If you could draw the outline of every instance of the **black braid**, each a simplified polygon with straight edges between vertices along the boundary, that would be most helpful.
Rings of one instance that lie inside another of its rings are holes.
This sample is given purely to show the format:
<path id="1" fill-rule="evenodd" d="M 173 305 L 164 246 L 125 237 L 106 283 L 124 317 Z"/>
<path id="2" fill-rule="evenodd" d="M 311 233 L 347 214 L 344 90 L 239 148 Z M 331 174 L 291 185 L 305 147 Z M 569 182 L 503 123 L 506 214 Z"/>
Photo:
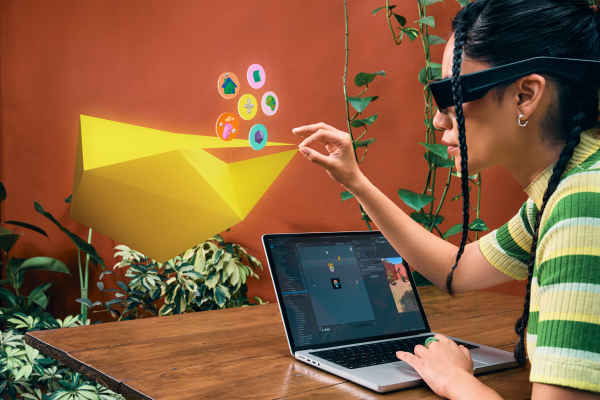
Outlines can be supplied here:
<path id="1" fill-rule="evenodd" d="M 565 145 L 560 154 L 558 162 L 554 166 L 553 171 L 543 196 L 542 205 L 535 219 L 535 224 L 533 228 L 534 234 L 532 241 L 530 252 L 530 258 L 528 264 L 528 277 L 526 293 L 522 316 L 516 321 L 515 330 L 519 338 L 514 350 L 514 355 L 519 365 L 523 366 L 526 362 L 525 349 L 525 334 L 529 316 L 530 299 L 531 291 L 531 284 L 534 270 L 541 218 L 549 199 L 555 191 L 562 177 L 573 154 L 575 147 L 580 143 L 581 134 L 583 130 L 582 123 L 585 118 L 585 113 L 579 113 L 573 117 L 573 127 L 568 137 Z"/>
<path id="2" fill-rule="evenodd" d="M 464 43 L 467 35 L 467 31 L 466 27 L 458 27 L 455 32 L 455 38 L 453 64 L 452 71 L 452 93 L 458 127 L 461 162 L 461 183 L 463 202 L 463 216 L 462 237 L 456 257 L 455 263 L 450 270 L 446 282 L 446 287 L 449 294 L 453 295 L 452 286 L 453 274 L 464 251 L 467 240 L 469 224 L 469 190 L 468 157 L 466 139 L 465 119 L 463 109 L 463 97 L 462 84 L 460 75 Z"/>

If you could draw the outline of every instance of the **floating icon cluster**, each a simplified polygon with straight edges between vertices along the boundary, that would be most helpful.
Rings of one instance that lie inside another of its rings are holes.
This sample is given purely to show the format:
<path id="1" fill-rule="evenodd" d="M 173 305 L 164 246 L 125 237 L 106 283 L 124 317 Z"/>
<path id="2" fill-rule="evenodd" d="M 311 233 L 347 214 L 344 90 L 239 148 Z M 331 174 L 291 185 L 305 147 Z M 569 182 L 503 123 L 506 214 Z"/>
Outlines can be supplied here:
<path id="1" fill-rule="evenodd" d="M 231 72 L 225 72 L 220 75 L 216 86 L 221 97 L 228 100 L 234 99 L 239 96 L 237 104 L 237 114 L 230 112 L 225 112 L 218 116 L 216 127 L 216 133 L 218 137 L 226 141 L 231 140 L 239 134 L 239 118 L 248 121 L 253 120 L 259 113 L 259 104 L 263 114 L 268 117 L 275 115 L 279 108 L 279 100 L 275 92 L 271 91 L 266 91 L 260 96 L 250 93 L 241 93 L 242 89 L 242 85 L 236 74 Z M 253 64 L 247 69 L 246 76 L 247 81 L 250 88 L 256 90 L 262 89 L 266 82 L 267 76 L 263 67 L 258 64 Z M 268 138 L 268 132 L 265 125 L 259 123 L 252 126 L 249 131 L 248 138 L 250 144 L 253 149 L 258 150 L 262 149 L 266 145 Z"/>

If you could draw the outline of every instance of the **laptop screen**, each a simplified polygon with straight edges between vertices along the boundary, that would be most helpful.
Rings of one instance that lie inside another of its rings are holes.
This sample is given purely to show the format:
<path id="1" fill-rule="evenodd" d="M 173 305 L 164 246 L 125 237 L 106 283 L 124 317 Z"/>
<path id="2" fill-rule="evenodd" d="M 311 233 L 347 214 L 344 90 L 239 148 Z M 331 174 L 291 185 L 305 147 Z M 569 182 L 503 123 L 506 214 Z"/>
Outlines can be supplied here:
<path id="1" fill-rule="evenodd" d="M 294 351 L 418 333 L 429 331 L 411 276 L 401 258 L 380 232 L 346 232 L 342 233 L 283 234 L 263 236 L 263 241 L 291 346 Z"/>

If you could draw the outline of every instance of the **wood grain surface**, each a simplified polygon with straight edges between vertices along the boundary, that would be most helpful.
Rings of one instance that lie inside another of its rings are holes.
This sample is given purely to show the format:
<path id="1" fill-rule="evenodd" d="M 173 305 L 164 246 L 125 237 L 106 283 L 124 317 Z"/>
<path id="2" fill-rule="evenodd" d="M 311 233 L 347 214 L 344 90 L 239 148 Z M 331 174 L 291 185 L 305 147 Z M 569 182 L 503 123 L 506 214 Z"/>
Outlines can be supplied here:
<path id="1" fill-rule="evenodd" d="M 185 314 L 176 316 L 151 318 L 63 329 L 30 332 L 25 336 L 28 344 L 130 399 L 305 399 L 309 398 L 390 399 L 438 399 L 436 395 L 424 386 L 381 395 L 295 360 L 290 354 L 277 304 L 265 304 L 260 306 Z M 512 328 L 522 308 L 522 298 L 484 291 L 457 295 L 453 299 L 433 286 L 418 289 L 433 331 L 454 336 L 511 351 L 517 339 Z M 528 368 L 518 368 L 481 376 L 482 381 L 496 390 L 506 399 L 529 399 Z"/>

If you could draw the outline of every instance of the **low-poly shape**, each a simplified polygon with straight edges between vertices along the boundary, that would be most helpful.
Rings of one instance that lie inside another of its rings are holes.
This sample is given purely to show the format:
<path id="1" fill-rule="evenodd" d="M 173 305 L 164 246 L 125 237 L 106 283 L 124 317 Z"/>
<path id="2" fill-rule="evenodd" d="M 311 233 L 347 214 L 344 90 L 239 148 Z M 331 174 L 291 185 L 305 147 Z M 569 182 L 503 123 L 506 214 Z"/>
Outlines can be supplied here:
<path id="1" fill-rule="evenodd" d="M 202 149 L 248 147 L 248 141 L 241 139 L 224 141 L 216 137 L 173 133 L 82 115 L 80 119 L 81 127 L 76 163 L 71 214 L 75 220 L 139 251 L 159 261 L 165 261 L 200 242 L 236 224 L 244 219 L 296 153 L 296 149 L 231 163 L 224 162 Z M 269 142 L 266 146 L 286 146 L 291 144 Z"/>

